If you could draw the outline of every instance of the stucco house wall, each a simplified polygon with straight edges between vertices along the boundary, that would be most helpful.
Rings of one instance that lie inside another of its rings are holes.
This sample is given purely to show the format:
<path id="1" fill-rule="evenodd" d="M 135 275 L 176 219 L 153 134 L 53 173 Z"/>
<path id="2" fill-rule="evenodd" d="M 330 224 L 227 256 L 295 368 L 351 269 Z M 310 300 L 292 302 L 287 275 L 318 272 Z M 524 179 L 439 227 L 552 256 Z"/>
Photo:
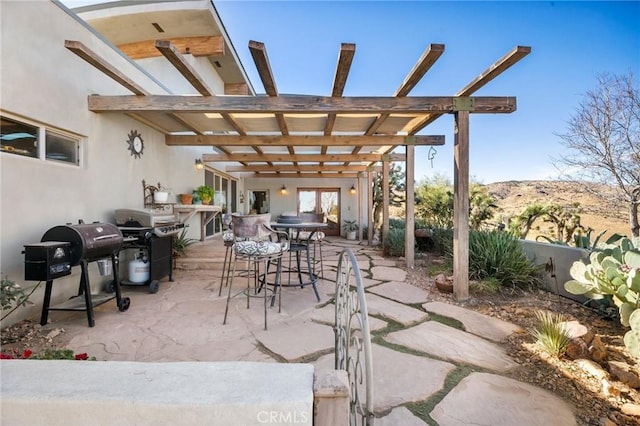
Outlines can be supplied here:
<path id="1" fill-rule="evenodd" d="M 122 95 L 131 93 L 64 47 L 65 40 L 78 40 L 151 93 L 167 95 L 166 85 L 122 55 L 60 4 L 48 1 L 1 1 L 0 6 L 1 31 L 0 108 L 2 115 L 27 123 L 81 137 L 79 166 L 1 152 L 0 157 L 1 212 L 0 221 L 0 273 L 30 290 L 37 282 L 24 282 L 23 245 L 38 242 L 44 233 L 53 226 L 84 221 L 112 222 L 115 208 L 143 208 L 142 179 L 151 184 L 159 182 L 172 188 L 172 194 L 188 192 L 204 182 L 204 171 L 194 169 L 194 160 L 202 155 L 204 148 L 167 146 L 161 133 L 123 114 L 95 114 L 87 110 L 87 96 L 94 94 Z M 52 304 L 65 300 L 77 292 L 80 268 L 74 266 L 72 276 L 55 280 Z M 6 319 L 1 326 L 40 314 L 44 283 L 40 287 L 30 298 L 37 306 L 20 309 Z M 145 141 L 142 158 L 134 158 L 128 149 L 128 133 L 137 130 Z M 96 264 L 90 264 L 92 287 L 100 287 L 108 278 L 98 276 Z M 199 238 L 197 216 L 189 228 L 189 236 Z"/>

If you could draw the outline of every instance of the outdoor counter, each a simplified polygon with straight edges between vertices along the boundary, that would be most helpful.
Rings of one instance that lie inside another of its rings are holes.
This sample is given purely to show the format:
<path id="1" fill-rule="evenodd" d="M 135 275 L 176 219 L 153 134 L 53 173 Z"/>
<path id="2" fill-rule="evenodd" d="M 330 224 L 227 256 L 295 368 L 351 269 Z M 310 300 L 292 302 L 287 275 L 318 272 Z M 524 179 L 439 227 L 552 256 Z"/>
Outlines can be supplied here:
<path id="1" fill-rule="evenodd" d="M 206 226 L 213 221 L 213 220 L 222 210 L 222 206 L 197 204 L 175 204 L 173 208 L 177 218 L 181 223 L 185 224 L 195 215 L 199 213 L 200 215 L 200 232 L 201 234 L 200 241 L 205 241 L 206 233 Z"/>

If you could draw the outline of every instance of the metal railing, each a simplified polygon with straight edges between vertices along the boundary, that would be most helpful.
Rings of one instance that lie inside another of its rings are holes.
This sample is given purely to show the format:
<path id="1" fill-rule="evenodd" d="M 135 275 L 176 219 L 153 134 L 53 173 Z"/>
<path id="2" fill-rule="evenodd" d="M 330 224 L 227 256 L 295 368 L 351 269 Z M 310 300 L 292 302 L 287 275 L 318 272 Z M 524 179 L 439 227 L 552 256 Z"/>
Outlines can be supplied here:
<path id="1" fill-rule="evenodd" d="M 336 283 L 335 306 L 335 370 L 347 370 L 349 378 L 350 396 L 350 425 L 373 425 L 374 421 L 373 408 L 373 371 L 370 332 L 364 289 L 357 261 L 352 251 L 347 248 L 341 252 L 339 259 Z"/>

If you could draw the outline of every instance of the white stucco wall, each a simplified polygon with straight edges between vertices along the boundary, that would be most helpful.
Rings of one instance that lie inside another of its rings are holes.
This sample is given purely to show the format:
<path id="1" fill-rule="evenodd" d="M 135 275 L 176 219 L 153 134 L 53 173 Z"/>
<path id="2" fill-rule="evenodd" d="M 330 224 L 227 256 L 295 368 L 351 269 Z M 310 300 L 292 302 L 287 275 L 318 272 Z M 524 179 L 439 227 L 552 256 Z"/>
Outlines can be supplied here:
<path id="1" fill-rule="evenodd" d="M 159 182 L 172 188 L 173 193 L 189 192 L 204 181 L 204 172 L 194 169 L 194 160 L 204 152 L 203 148 L 165 146 L 163 134 L 123 114 L 95 114 L 87 110 L 87 96 L 92 94 L 113 95 L 131 93 L 64 47 L 65 40 L 78 40 L 151 93 L 158 94 L 166 93 L 156 82 L 70 15 L 57 4 L 45 0 L 35 1 L 0 1 L 1 50 L 0 75 L 0 108 L 3 115 L 50 128 L 62 130 L 82 137 L 80 167 L 0 152 L 1 213 L 0 218 L 0 272 L 27 288 L 34 287 L 35 282 L 23 282 L 24 272 L 22 249 L 24 244 L 39 242 L 46 230 L 60 224 L 95 221 L 113 222 L 114 208 L 143 208 L 142 179 L 151 185 Z M 55 282 L 52 304 L 66 299 L 76 293 L 79 280 L 80 267 L 75 267 L 73 275 Z M 138 160 L 129 153 L 127 139 L 131 130 L 138 130 L 144 141 L 144 153 Z M 39 315 L 40 306 L 22 308 L 3 321 L 3 326 L 21 319 Z M 95 271 L 91 278 L 91 286 L 99 286 L 106 280 L 97 276 L 97 266 L 91 266 Z M 41 288 L 30 299 L 40 305 L 43 299 Z M 191 226 L 189 231 L 191 238 L 199 237 L 198 226 Z"/>

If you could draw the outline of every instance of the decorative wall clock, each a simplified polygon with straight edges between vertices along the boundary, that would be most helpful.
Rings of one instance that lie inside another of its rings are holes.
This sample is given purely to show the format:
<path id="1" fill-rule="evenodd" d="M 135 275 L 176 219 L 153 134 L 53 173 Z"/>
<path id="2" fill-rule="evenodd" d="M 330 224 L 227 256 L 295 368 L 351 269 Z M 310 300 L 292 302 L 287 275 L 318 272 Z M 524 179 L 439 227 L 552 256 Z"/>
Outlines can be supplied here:
<path id="1" fill-rule="evenodd" d="M 128 148 L 133 156 L 136 158 L 140 158 L 142 154 L 144 149 L 144 145 L 143 140 L 140 133 L 137 132 L 137 130 L 133 130 L 129 133 L 127 143 L 128 141 Z"/>

